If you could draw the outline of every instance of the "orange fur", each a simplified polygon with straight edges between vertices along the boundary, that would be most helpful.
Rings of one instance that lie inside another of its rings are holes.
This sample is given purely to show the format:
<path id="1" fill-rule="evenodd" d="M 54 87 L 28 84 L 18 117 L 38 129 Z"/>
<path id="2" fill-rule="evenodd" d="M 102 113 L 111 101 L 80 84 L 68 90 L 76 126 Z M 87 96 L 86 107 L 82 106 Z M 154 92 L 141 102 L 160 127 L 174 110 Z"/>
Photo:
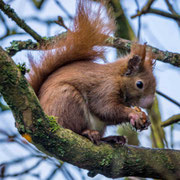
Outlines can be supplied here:
<path id="1" fill-rule="evenodd" d="M 104 48 L 101 46 L 105 45 L 105 41 L 110 34 L 113 33 L 115 27 L 113 21 L 109 18 L 106 23 L 103 20 L 102 14 L 103 10 L 102 11 L 103 6 L 101 4 L 96 11 L 92 11 L 92 3 L 86 0 L 79 0 L 76 12 L 77 15 L 75 16 L 72 28 L 69 29 L 67 33 L 67 37 L 63 39 L 58 40 L 52 44 L 47 47 L 43 47 L 44 50 L 49 49 L 53 49 L 46 52 L 42 58 L 40 63 L 37 65 L 31 57 L 30 62 L 32 69 L 30 76 L 29 81 L 37 94 L 41 85 L 51 73 L 55 72 L 57 69 L 66 64 L 69 63 L 82 60 L 85 61 L 93 61 L 98 58 L 104 58 Z M 93 47 L 98 46 L 96 50 Z M 56 50 L 54 51 L 54 47 Z"/>
<path id="2" fill-rule="evenodd" d="M 114 31 L 114 25 L 112 20 L 110 19 L 105 23 L 101 15 L 102 5 L 98 7 L 97 11 L 92 11 L 92 4 L 87 0 L 79 0 L 77 11 L 74 21 L 73 27 L 67 33 L 67 38 L 60 40 L 47 49 L 53 48 L 53 50 L 45 51 L 40 64 L 36 64 L 33 60 L 30 60 L 32 70 L 29 81 L 37 94 L 43 109 L 48 115 L 52 115 L 58 117 L 58 123 L 65 128 L 70 129 L 79 134 L 88 136 L 92 141 L 97 142 L 102 136 L 107 125 L 112 125 L 119 124 L 123 122 L 129 122 L 138 129 L 142 129 L 144 114 L 131 108 L 131 106 L 141 106 L 146 108 L 152 104 L 155 91 L 155 79 L 152 72 L 152 53 L 146 53 L 146 45 L 134 45 L 130 54 L 113 63 L 103 64 L 98 64 L 93 61 L 104 55 L 104 47 L 106 39 Z M 141 88 L 142 83 L 143 87 Z"/>

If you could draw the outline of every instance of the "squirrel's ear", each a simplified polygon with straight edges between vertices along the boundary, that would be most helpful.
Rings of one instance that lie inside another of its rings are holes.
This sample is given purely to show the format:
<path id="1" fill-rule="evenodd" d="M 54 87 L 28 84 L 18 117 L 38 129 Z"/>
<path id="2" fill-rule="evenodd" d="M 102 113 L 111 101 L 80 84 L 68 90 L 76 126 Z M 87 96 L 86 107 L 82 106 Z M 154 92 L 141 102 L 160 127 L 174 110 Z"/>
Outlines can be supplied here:
<path id="1" fill-rule="evenodd" d="M 124 75 L 128 76 L 129 75 L 134 75 L 140 71 L 141 71 L 144 65 L 146 54 L 146 44 L 143 45 L 137 44 L 136 43 L 132 45 L 130 56 L 129 56 L 130 58 L 127 63 L 127 67 L 124 73 Z"/>
<path id="2" fill-rule="evenodd" d="M 133 57 L 128 60 L 128 62 L 126 70 L 124 73 L 125 76 L 129 76 L 134 75 L 139 72 L 142 66 L 142 58 L 140 56 L 136 55 L 133 56 Z"/>

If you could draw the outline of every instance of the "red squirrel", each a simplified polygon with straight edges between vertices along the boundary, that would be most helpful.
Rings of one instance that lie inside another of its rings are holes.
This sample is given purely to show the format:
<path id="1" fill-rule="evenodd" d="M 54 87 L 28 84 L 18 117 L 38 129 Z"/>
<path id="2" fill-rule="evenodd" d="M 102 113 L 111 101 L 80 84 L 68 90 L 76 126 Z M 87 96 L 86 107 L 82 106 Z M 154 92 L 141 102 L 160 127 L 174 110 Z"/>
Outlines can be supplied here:
<path id="1" fill-rule="evenodd" d="M 116 125 L 124 122 L 128 122 L 137 129 L 142 130 L 146 128 L 149 124 L 147 116 L 138 108 L 130 108 L 136 106 L 144 108 L 148 108 L 152 105 L 154 98 L 156 83 L 153 73 L 153 57 L 152 52 L 146 52 L 146 45 L 140 45 L 136 44 L 132 46 L 130 54 L 112 63 L 103 64 L 99 64 L 94 61 L 99 58 L 103 58 L 107 39 L 114 31 L 114 21 L 110 18 L 106 17 L 106 21 L 102 15 L 103 4 L 99 5 L 97 9 L 92 9 L 92 3 L 88 0 L 79 0 L 77 6 L 76 15 L 73 22 L 73 26 L 67 31 L 67 36 L 61 39 L 57 39 L 52 45 L 45 48 L 49 49 L 45 51 L 39 64 L 35 63 L 34 59 L 30 59 L 32 70 L 29 76 L 29 81 L 39 99 L 41 105 L 46 114 L 58 117 L 57 121 L 62 127 L 67 128 L 79 134 L 87 137 L 92 141 L 97 144 L 102 138 L 107 125 Z M 106 141 L 118 141 L 118 136 L 111 136 Z"/>

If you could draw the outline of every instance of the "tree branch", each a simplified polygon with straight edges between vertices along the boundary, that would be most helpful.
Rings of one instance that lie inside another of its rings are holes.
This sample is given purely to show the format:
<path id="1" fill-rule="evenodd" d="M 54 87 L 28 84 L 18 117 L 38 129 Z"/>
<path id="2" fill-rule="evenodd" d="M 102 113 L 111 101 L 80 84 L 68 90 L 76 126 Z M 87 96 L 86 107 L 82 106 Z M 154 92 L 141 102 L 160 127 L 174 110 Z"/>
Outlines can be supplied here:
<path id="1" fill-rule="evenodd" d="M 141 16 L 143 14 L 147 13 L 150 8 L 155 1 L 156 0 L 148 0 L 148 1 L 144 7 L 143 7 L 141 11 L 138 11 L 136 15 L 131 16 L 131 18 L 136 18 L 134 17 Z"/>
<path id="2" fill-rule="evenodd" d="M 179 103 L 175 100 L 171 98 L 163 93 L 157 90 L 156 89 L 156 93 L 159 95 L 160 95 L 165 98 L 179 107 L 180 107 L 180 103 Z"/>
<path id="3" fill-rule="evenodd" d="M 136 17 L 141 16 L 141 15 L 151 13 L 163 16 L 169 18 L 173 19 L 179 22 L 180 22 L 180 15 L 176 13 L 173 9 L 171 4 L 170 4 L 168 0 L 165 0 L 167 5 L 168 5 L 168 7 L 172 13 L 173 14 L 169 13 L 168 13 L 164 11 L 162 11 L 158 9 L 151 8 L 152 3 L 156 0 L 149 0 L 147 4 L 141 9 L 143 10 L 136 12 L 138 13 L 130 17 L 132 18 L 132 19 Z"/>
<path id="4" fill-rule="evenodd" d="M 70 20 L 73 20 L 73 18 L 70 14 L 64 7 L 62 4 L 63 3 L 59 3 L 61 2 L 57 0 L 54 0 L 55 2 L 58 6 L 66 15 Z"/>
<path id="5" fill-rule="evenodd" d="M 13 56 L 18 52 L 22 50 L 42 50 L 42 48 L 40 44 L 38 43 L 33 42 L 32 40 L 20 41 L 15 41 L 15 40 L 11 42 L 11 46 L 6 48 L 7 53 L 11 56 Z M 48 44 L 52 44 L 59 39 L 65 38 L 66 37 L 66 33 L 62 33 L 56 36 L 49 37 L 46 39 L 44 39 L 44 43 L 48 46 Z"/>
<path id="6" fill-rule="evenodd" d="M 148 50 L 152 50 L 154 54 L 156 59 L 163 62 L 168 63 L 175 66 L 180 67 L 180 54 L 167 51 L 163 51 L 149 45 L 146 46 L 148 52 Z M 11 44 L 11 46 L 6 48 L 7 49 L 7 53 L 11 56 L 15 55 L 18 52 L 22 50 L 40 50 L 42 49 L 40 45 L 37 43 L 32 42 L 31 40 L 26 40 L 28 41 L 13 41 Z M 107 46 L 110 46 L 115 48 L 120 49 L 126 52 L 127 53 L 129 53 L 131 49 L 131 47 L 134 42 L 122 38 L 110 37 L 107 40 Z M 66 33 L 63 33 L 53 37 L 49 37 L 45 42 L 47 45 L 53 43 L 53 41 L 57 41 L 57 39 L 65 38 L 66 37 Z"/>
<path id="7" fill-rule="evenodd" d="M 173 19 L 177 21 L 180 21 L 180 15 L 176 14 L 173 14 L 162 11 L 158 9 L 149 9 L 148 13 L 156 14 L 159 15 L 169 18 Z"/>
<path id="8" fill-rule="evenodd" d="M 31 35 L 34 39 L 40 43 L 41 41 L 41 43 L 45 40 L 37 33 L 20 18 L 18 16 L 15 12 L 14 9 L 13 9 L 7 4 L 2 1 L 4 0 L 0 0 L 0 8 L 5 14 L 19 25 L 19 27 L 20 27 L 26 32 Z"/>
<path id="9" fill-rule="evenodd" d="M 6 48 L 7 53 L 11 56 L 15 55 L 16 53 L 22 50 L 38 50 L 39 48 L 39 43 L 36 43 L 31 40 L 26 40 L 28 41 L 13 41 L 11 42 L 11 46 Z"/>
<path id="10" fill-rule="evenodd" d="M 5 51 L 0 47 L 0 91 L 11 109 L 16 120 L 16 125 L 20 133 L 27 133 L 32 137 L 32 141 L 35 146 L 45 153 L 62 160 L 68 162 L 81 168 L 87 169 L 91 171 L 91 175 L 100 173 L 108 177 L 114 178 L 126 176 L 135 176 L 157 178 L 168 179 L 169 177 L 174 178 L 180 177 L 180 151 L 161 149 L 150 149 L 131 146 L 125 146 L 121 147 L 116 145 L 113 147 L 107 144 L 101 144 L 100 146 L 96 146 L 87 139 L 67 129 L 62 128 L 44 114 L 41 108 L 38 100 L 34 92 L 20 72 L 17 68 L 15 64 Z M 54 129 L 58 129 L 55 132 Z"/>
<path id="11" fill-rule="evenodd" d="M 173 14 L 178 15 L 178 14 L 174 9 L 170 2 L 168 1 L 170 0 L 165 0 L 166 3 L 170 12 Z M 179 28 L 180 26 L 180 21 L 177 21 Z"/>
<path id="12" fill-rule="evenodd" d="M 152 50 L 153 54 L 154 52 L 155 58 L 156 59 L 163 62 L 168 63 L 175 66 L 180 67 L 180 54 L 176 53 L 174 53 L 167 51 L 163 51 L 156 48 L 152 46 L 148 45 L 147 44 L 146 49 L 147 51 Z M 107 43 L 108 45 L 113 47 L 122 49 L 127 52 L 130 52 L 131 47 L 134 42 L 130 41 L 125 39 L 119 38 L 110 37 L 107 41 Z"/>
<path id="13" fill-rule="evenodd" d="M 162 128 L 163 127 L 166 127 L 175 123 L 178 123 L 180 120 L 180 114 L 176 115 L 175 115 L 171 117 L 165 121 L 161 123 Z"/>

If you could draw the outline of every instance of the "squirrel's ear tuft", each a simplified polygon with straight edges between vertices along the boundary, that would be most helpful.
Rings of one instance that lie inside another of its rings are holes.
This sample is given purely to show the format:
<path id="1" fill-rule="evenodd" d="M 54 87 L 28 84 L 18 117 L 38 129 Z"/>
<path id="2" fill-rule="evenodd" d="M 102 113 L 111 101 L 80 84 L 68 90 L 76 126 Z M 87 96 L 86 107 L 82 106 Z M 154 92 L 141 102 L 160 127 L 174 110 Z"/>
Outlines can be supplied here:
<path id="1" fill-rule="evenodd" d="M 143 45 L 135 43 L 133 45 L 132 43 L 131 51 L 130 55 L 132 56 L 137 55 L 142 59 L 142 64 L 145 60 L 146 56 L 146 43 Z"/>
<path id="2" fill-rule="evenodd" d="M 156 61 L 155 58 L 156 58 L 154 53 L 153 52 L 151 47 L 146 53 L 146 56 L 145 61 L 146 59 L 145 63 L 146 63 L 148 67 L 153 69 L 155 65 Z"/>

